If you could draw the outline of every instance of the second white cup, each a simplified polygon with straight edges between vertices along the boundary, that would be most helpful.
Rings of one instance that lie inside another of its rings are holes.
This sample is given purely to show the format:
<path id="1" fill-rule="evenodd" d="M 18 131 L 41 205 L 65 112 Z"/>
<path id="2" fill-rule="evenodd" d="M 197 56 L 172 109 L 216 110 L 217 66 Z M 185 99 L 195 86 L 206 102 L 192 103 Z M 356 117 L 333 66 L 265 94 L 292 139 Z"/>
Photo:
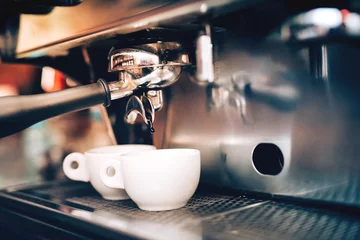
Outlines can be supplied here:
<path id="1" fill-rule="evenodd" d="M 179 208 L 185 206 L 197 188 L 199 182 L 201 162 L 200 157 L 200 151 L 195 149 L 165 149 L 161 150 L 152 150 L 144 152 L 134 152 L 125 154 L 120 156 L 116 159 L 110 159 L 101 164 L 100 169 L 100 175 L 101 179 L 106 186 L 117 189 L 125 189 L 130 198 L 137 204 L 140 209 L 151 211 L 164 211 Z"/>
<path id="2" fill-rule="evenodd" d="M 155 146 L 149 145 L 131 144 L 126 145 L 118 145 L 101 147 L 92 149 L 85 152 L 84 154 L 76 152 L 70 154 L 64 159 L 63 166 L 63 170 L 66 176 L 73 180 L 77 181 L 90 182 L 97 192 L 99 192 L 102 196 L 104 198 L 108 200 L 119 200 L 130 199 L 126 192 L 122 189 L 118 189 L 110 188 L 103 184 L 100 178 L 99 174 L 100 164 L 108 160 L 116 159 L 123 154 L 131 152 L 139 152 L 143 151 L 156 149 Z"/>

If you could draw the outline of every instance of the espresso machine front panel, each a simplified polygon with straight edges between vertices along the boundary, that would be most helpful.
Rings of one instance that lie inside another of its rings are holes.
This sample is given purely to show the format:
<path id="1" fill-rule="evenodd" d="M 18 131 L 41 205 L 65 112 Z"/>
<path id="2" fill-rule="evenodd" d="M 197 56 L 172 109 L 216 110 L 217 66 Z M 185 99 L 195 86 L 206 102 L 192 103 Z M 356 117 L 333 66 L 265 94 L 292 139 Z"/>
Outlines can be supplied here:
<path id="1" fill-rule="evenodd" d="M 55 8 L 50 14 L 38 16 L 22 15 L 5 24 L 7 31 L 1 31 L 0 46 L 7 51 L 1 51 L 3 61 L 27 63 L 53 67 L 62 71 L 81 84 L 89 84 L 99 78 L 108 79 L 112 102 L 105 115 L 115 143 L 153 143 L 159 148 L 195 148 L 201 151 L 202 183 L 275 197 L 319 201 L 360 207 L 358 154 L 360 109 L 359 105 L 357 56 L 359 55 L 360 17 L 353 1 L 348 1 L 348 5 L 335 1 L 328 5 L 322 1 L 315 1 L 314 5 L 295 6 L 275 1 L 150 1 L 114 1 L 110 4 L 103 1 L 89 0 L 73 8 L 66 9 Z M 76 19 L 84 18 L 78 27 L 62 33 L 50 28 L 46 23 L 61 22 L 74 12 L 78 12 Z M 31 29 L 44 33 L 58 32 L 48 39 L 28 41 L 32 35 Z M 136 7 L 121 17 L 116 15 L 124 2 Z M 99 27 L 87 19 L 95 19 L 97 10 L 100 18 Z M 7 44 L 10 39 L 19 39 L 17 46 Z M 148 130 L 155 129 L 154 134 Z"/>
<path id="2" fill-rule="evenodd" d="M 164 130 L 160 147 L 193 147 L 201 150 L 202 158 L 202 180 L 214 184 L 238 189 L 270 193 L 276 195 L 335 202 L 352 205 L 359 205 L 358 185 L 357 142 L 358 120 L 357 68 L 354 66 L 359 49 L 355 46 L 340 44 L 313 45 L 309 48 L 293 49 L 284 44 L 275 44 L 270 41 L 252 44 L 243 43 L 241 38 L 227 36 L 227 42 L 221 47 L 222 51 L 215 62 L 218 84 L 206 87 L 199 87 L 185 76 L 175 85 L 170 88 L 170 98 L 164 101 L 168 105 L 163 111 L 167 112 L 163 116 L 167 123 L 155 128 Z M 254 90 L 250 89 L 242 91 L 234 83 L 240 75 L 248 77 L 253 83 Z M 325 68 L 321 76 L 313 76 L 309 70 L 312 67 Z M 311 52 L 318 50 L 321 62 L 315 62 L 309 57 Z M 311 64 L 322 64 L 327 66 L 308 66 Z M 339 58 L 344 60 L 339 64 Z"/>

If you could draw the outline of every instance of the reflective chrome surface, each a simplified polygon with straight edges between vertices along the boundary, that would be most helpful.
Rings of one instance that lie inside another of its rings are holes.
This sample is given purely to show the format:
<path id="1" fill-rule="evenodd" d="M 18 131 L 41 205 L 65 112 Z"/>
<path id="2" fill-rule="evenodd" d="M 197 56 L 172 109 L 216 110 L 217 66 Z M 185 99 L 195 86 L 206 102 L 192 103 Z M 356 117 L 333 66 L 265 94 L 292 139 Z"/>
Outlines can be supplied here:
<path id="1" fill-rule="evenodd" d="M 136 96 L 131 96 L 127 103 L 126 107 L 125 120 L 127 123 L 132 124 L 136 123 L 138 117 L 141 117 L 146 124 L 151 126 L 154 121 L 155 117 L 155 110 L 153 105 L 150 99 L 143 95 L 140 98 Z"/>
<path id="2" fill-rule="evenodd" d="M 120 73 L 119 75 L 119 79 L 120 80 L 111 82 L 108 84 L 110 91 L 111 100 L 113 100 L 125 97 L 130 95 L 134 92 L 133 91 L 137 89 L 137 85 L 126 77 L 123 75 L 126 75 L 126 73 Z"/>
<path id="3" fill-rule="evenodd" d="M 150 90 L 145 93 L 146 97 L 149 99 L 153 106 L 155 111 L 160 111 L 163 106 L 163 91 L 161 90 Z"/>
<path id="4" fill-rule="evenodd" d="M 112 100 L 128 96 L 132 94 L 137 90 L 146 90 L 140 98 L 136 96 L 132 96 L 128 101 L 126 108 L 125 119 L 126 123 L 134 124 L 138 116 L 142 117 L 145 123 L 150 126 L 150 130 L 154 131 L 152 125 L 155 118 L 155 112 L 161 109 L 163 105 L 163 101 L 162 92 L 159 88 L 167 87 L 177 81 L 180 76 L 182 68 L 190 64 L 188 56 L 181 43 L 174 42 L 159 42 L 135 46 L 134 48 L 126 48 L 122 49 L 112 48 L 109 54 L 109 64 L 108 71 L 118 73 L 118 80 L 109 84 L 110 91 Z"/>
<path id="5" fill-rule="evenodd" d="M 214 82 L 214 78 L 213 53 L 213 48 L 211 40 L 211 36 L 207 35 L 201 35 L 197 38 L 196 43 L 196 72 L 194 77 L 195 81 L 201 85 L 206 85 L 206 84 Z"/>
<path id="6" fill-rule="evenodd" d="M 309 48 L 294 50 L 291 46 L 271 41 L 253 44 L 239 37 L 228 34 L 226 42 L 222 46 L 216 66 L 218 70 L 218 79 L 215 86 L 208 88 L 202 88 L 184 78 L 172 87 L 169 94 L 171 98 L 165 100 L 167 106 L 166 125 L 154 126 L 158 129 L 164 129 L 161 147 L 167 148 L 180 147 L 200 148 L 202 156 L 202 180 L 227 187 L 315 200 L 322 200 L 360 206 L 360 198 L 359 194 L 349 195 L 351 189 L 360 190 L 358 160 L 360 154 L 358 134 L 360 117 L 359 100 L 356 90 L 359 86 L 357 79 L 359 72 L 354 64 L 360 51 L 354 46 L 343 44 L 331 44 L 318 47 L 323 49 L 318 56 L 323 61 L 311 62 Z M 261 166 L 270 168 L 282 167 L 280 174 L 270 175 L 261 171 Z M 316 77 L 311 75 L 310 68 L 320 68 L 315 64 L 322 64 L 322 73 Z M 265 147 L 261 155 L 258 151 L 259 146 Z M 260 168 L 255 166 L 256 161 L 261 164 Z M 233 99 L 232 94 L 237 94 L 238 98 Z M 342 194 L 339 189 L 346 189 Z"/>
<path id="7" fill-rule="evenodd" d="M 138 46 L 132 49 L 127 48 L 123 49 L 112 49 L 109 54 L 109 72 L 118 72 L 120 81 L 128 81 L 134 83 L 139 88 L 159 88 L 168 86 L 174 83 L 178 79 L 181 72 L 181 67 L 191 64 L 189 62 L 188 55 L 185 53 L 182 45 L 175 42 L 158 42 L 156 43 L 146 44 Z"/>
<path id="8" fill-rule="evenodd" d="M 113 51 L 110 53 L 109 60 L 109 72 L 118 71 L 124 71 L 132 69 L 140 69 L 145 68 L 151 66 L 156 66 L 160 64 L 160 57 L 153 53 L 135 49 L 122 49 L 120 50 Z"/>

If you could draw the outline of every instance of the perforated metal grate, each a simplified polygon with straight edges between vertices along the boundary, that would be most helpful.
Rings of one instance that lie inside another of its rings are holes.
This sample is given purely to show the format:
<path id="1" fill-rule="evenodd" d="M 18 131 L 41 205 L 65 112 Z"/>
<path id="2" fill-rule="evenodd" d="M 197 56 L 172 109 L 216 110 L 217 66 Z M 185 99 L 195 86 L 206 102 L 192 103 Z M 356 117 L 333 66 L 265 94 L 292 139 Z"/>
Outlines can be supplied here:
<path id="1" fill-rule="evenodd" d="M 73 198 L 67 199 L 67 201 L 87 206 L 95 209 L 118 214 L 129 217 L 149 220 L 160 223 L 182 224 L 186 221 L 198 220 L 200 221 L 202 217 L 207 217 L 219 213 L 261 202 L 260 200 L 252 199 L 244 197 L 220 196 L 217 195 L 207 196 L 196 194 L 184 208 L 178 209 L 172 211 L 158 212 L 149 212 L 140 210 L 133 201 L 129 200 L 121 201 L 108 201 L 104 200 L 100 197 L 91 197 Z"/>
<path id="2" fill-rule="evenodd" d="M 100 196 L 91 186 L 90 184 L 85 184 L 81 182 L 64 182 L 66 183 L 58 184 L 54 183 L 52 184 L 48 184 L 44 186 L 36 188 L 37 189 L 31 189 L 20 191 L 23 192 L 28 193 L 32 195 L 35 195 L 46 198 L 52 198 L 63 199 L 74 196 Z"/>
<path id="3" fill-rule="evenodd" d="M 315 239 L 360 239 L 360 218 L 336 211 L 308 207 L 292 204 L 288 204 L 272 201 L 259 200 L 245 196 L 235 196 L 226 193 L 202 191 L 198 191 L 184 208 L 162 212 L 149 212 L 140 210 L 132 200 L 119 201 L 110 201 L 102 199 L 92 188 L 90 184 L 78 183 L 65 183 L 32 189 L 22 190 L 23 197 L 28 196 L 27 200 L 31 200 L 31 196 L 46 199 L 46 201 L 56 201 L 74 208 L 78 208 L 87 211 L 103 211 L 121 216 L 154 222 L 176 225 L 187 232 L 200 233 L 202 238 L 207 239 Z"/>
<path id="4" fill-rule="evenodd" d="M 205 220 L 200 223 L 204 231 L 212 238 L 221 239 L 225 238 L 230 239 L 234 237 L 249 239 L 360 239 L 360 223 L 359 219 L 317 209 L 300 207 L 296 205 L 292 205 L 273 202 L 268 202 L 255 207 L 219 216 Z M 189 226 L 190 229 L 195 226 Z"/>

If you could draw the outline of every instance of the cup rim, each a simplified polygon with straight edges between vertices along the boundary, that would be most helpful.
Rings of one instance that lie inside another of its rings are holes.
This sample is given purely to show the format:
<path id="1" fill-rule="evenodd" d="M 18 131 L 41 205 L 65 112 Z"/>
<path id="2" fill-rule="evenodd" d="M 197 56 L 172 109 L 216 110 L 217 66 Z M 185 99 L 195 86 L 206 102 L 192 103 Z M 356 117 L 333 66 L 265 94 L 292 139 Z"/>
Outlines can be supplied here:
<path id="1" fill-rule="evenodd" d="M 168 154 L 175 154 L 178 156 L 179 154 L 183 154 L 190 155 L 200 154 L 200 152 L 198 149 L 186 148 L 170 148 L 168 149 L 154 149 L 146 151 L 136 152 L 129 152 L 122 155 L 122 157 L 128 158 L 132 158 L 139 157 L 145 155 L 150 157 L 150 155 L 154 154 L 154 156 L 161 154 L 167 153 Z"/>
<path id="2" fill-rule="evenodd" d="M 122 155 L 127 153 L 129 152 L 121 152 L 121 150 L 125 150 L 125 148 L 130 147 L 142 147 L 140 148 L 132 150 L 134 151 L 129 151 L 131 152 L 140 150 L 145 151 L 151 150 L 155 150 L 157 148 L 153 145 L 145 144 L 123 144 L 119 145 L 111 145 L 94 148 L 90 149 L 85 152 L 85 154 L 98 155 L 109 155 L 118 154 Z M 102 151 L 105 149 L 112 149 L 115 151 L 108 151 L 110 152 Z M 119 152 L 116 152 L 115 149 L 119 149 Z"/>

